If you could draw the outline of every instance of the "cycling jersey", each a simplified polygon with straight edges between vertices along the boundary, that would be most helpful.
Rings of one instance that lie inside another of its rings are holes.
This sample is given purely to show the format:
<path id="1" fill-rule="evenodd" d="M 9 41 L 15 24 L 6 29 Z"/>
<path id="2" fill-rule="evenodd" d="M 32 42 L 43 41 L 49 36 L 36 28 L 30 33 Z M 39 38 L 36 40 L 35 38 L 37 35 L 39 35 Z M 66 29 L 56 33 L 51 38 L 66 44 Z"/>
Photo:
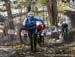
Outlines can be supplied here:
<path id="1" fill-rule="evenodd" d="M 37 21 L 41 22 L 43 26 L 45 25 L 44 20 L 40 18 L 36 17 L 34 17 L 31 19 L 28 17 L 27 16 L 24 20 L 23 24 L 24 26 L 32 24 L 36 24 Z M 30 31 L 35 32 L 38 31 L 36 29 L 36 25 L 35 25 L 33 27 L 32 25 L 32 30 Z"/>

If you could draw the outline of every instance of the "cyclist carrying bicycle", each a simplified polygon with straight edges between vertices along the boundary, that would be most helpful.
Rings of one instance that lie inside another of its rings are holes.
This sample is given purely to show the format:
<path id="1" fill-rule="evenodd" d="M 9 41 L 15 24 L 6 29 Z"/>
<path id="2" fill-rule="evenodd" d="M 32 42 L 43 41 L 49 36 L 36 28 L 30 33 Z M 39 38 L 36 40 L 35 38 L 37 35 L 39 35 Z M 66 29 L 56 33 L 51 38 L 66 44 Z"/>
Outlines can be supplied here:
<path id="1" fill-rule="evenodd" d="M 36 52 L 37 51 L 36 47 L 37 37 L 37 30 L 38 32 L 36 25 L 37 20 L 38 21 L 42 23 L 43 29 L 45 26 L 45 24 L 43 19 L 36 17 L 35 16 L 34 12 L 30 11 L 27 15 L 27 16 L 24 20 L 23 25 L 28 31 L 28 33 L 30 41 L 31 47 L 31 51 Z"/>

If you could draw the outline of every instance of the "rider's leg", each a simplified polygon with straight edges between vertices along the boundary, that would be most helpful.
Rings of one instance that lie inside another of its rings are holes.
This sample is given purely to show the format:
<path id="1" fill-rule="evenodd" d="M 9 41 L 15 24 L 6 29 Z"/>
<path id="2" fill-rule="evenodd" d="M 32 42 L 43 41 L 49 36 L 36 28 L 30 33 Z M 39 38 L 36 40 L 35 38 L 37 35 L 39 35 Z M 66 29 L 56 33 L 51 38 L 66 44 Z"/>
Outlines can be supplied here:
<path id="1" fill-rule="evenodd" d="M 40 34 L 39 32 L 38 43 L 41 47 L 41 39 Z"/>
<path id="2" fill-rule="evenodd" d="M 34 41 L 33 40 L 34 44 L 34 51 L 38 50 L 37 49 L 36 47 L 37 43 L 37 34 L 35 34 L 33 35 Z"/>
<path id="3" fill-rule="evenodd" d="M 33 47 L 33 40 L 32 33 L 30 31 L 28 34 L 29 36 L 31 48 L 31 50 L 32 52 L 34 48 Z"/>
<path id="4" fill-rule="evenodd" d="M 65 30 L 66 31 L 65 34 L 65 41 L 69 40 L 68 39 L 68 27 L 66 27 Z"/>

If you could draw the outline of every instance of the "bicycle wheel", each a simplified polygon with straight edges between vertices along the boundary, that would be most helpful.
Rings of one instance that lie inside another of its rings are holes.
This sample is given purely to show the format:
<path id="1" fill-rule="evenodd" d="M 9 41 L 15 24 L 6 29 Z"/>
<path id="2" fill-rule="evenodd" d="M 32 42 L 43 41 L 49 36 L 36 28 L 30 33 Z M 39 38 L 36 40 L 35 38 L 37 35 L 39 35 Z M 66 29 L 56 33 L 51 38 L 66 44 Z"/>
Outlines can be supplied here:
<path id="1" fill-rule="evenodd" d="M 28 32 L 24 30 L 21 29 L 19 33 L 20 38 L 20 42 L 23 44 L 29 44 Z"/>

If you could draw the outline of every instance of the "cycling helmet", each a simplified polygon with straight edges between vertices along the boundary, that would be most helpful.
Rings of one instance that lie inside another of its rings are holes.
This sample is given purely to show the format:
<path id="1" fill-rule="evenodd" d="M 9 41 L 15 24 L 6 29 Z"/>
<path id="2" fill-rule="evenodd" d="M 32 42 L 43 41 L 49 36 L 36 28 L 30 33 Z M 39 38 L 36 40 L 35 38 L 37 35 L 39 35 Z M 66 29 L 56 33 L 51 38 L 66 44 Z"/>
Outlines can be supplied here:
<path id="1" fill-rule="evenodd" d="M 34 11 L 33 13 L 32 11 L 28 13 L 28 16 L 34 16 Z"/>

